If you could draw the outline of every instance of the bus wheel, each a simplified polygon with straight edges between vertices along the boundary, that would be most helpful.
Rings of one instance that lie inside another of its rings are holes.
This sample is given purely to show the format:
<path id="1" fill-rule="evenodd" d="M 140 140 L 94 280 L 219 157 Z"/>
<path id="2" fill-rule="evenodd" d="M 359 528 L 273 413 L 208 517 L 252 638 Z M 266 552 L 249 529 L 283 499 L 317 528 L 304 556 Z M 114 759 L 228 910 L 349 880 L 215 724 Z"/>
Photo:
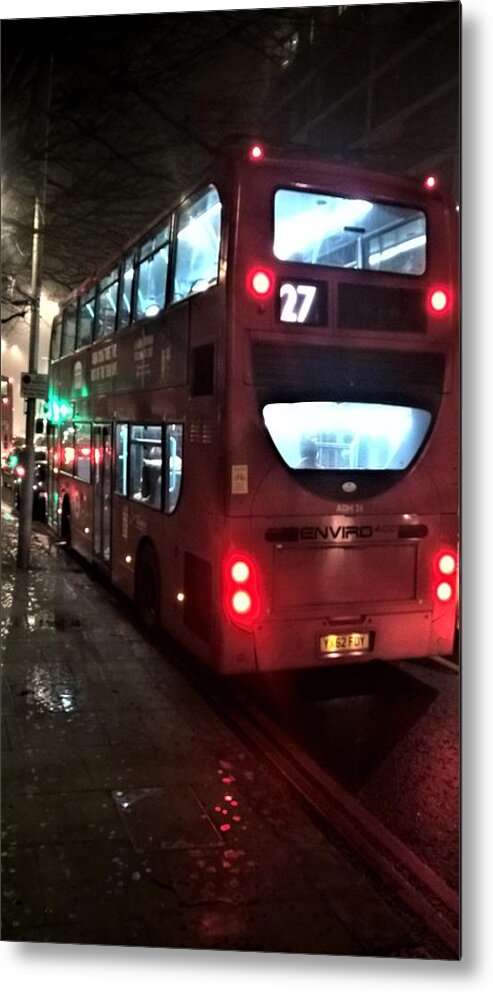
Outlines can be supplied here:
<path id="1" fill-rule="evenodd" d="M 135 600 L 138 616 L 144 627 L 150 632 L 156 632 L 160 625 L 160 605 L 161 587 L 158 560 L 156 553 L 151 544 L 147 543 L 142 548 L 138 555 L 135 580 Z"/>
<path id="2" fill-rule="evenodd" d="M 68 550 L 71 546 L 71 535 L 70 512 L 70 503 L 67 497 L 65 498 L 62 505 L 61 528 L 61 538 L 65 543 Z"/>

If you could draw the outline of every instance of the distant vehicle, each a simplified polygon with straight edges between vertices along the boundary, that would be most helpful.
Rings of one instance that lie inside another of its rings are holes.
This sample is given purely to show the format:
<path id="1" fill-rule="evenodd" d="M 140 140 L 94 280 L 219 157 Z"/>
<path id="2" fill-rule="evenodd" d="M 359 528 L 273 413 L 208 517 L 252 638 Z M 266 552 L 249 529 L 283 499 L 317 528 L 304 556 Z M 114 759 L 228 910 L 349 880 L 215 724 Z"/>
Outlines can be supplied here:
<path id="1" fill-rule="evenodd" d="M 35 449 L 35 460 L 33 486 L 33 519 L 45 522 L 46 518 L 47 486 L 47 458 L 45 449 Z M 17 462 L 13 469 L 12 485 L 13 491 L 14 507 L 19 511 L 22 499 L 24 482 L 26 471 L 27 451 L 24 446 L 19 452 Z"/>
<path id="2" fill-rule="evenodd" d="M 2 457 L 2 484 L 7 488 L 12 488 L 15 475 L 15 469 L 23 455 L 25 448 L 25 444 L 24 439 L 15 437 L 12 440 L 9 453 L 4 462 Z"/>

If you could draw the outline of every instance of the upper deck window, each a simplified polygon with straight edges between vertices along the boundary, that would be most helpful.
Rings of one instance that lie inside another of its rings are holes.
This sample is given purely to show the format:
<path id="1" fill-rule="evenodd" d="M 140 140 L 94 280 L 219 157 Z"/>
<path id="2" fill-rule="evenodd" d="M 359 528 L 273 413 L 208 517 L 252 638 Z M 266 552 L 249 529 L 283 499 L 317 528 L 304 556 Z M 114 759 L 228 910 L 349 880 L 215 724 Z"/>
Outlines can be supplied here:
<path id="1" fill-rule="evenodd" d="M 173 301 L 177 301 L 197 292 L 203 291 L 218 280 L 221 220 L 221 204 L 217 189 L 212 185 L 190 204 L 184 206 L 178 214 L 176 257 L 173 291 Z"/>
<path id="2" fill-rule="evenodd" d="M 95 286 L 90 291 L 82 296 L 80 300 L 77 336 L 77 348 L 90 344 L 92 340 L 95 317 L 96 303 Z"/>
<path id="3" fill-rule="evenodd" d="M 63 315 L 63 327 L 61 353 L 62 356 L 72 353 L 75 345 L 77 310 L 77 301 L 72 301 L 65 309 Z"/>
<path id="4" fill-rule="evenodd" d="M 131 321 L 132 299 L 134 272 L 134 257 L 133 253 L 125 258 L 122 268 L 119 293 L 120 292 L 117 319 L 117 329 L 127 327 Z"/>
<path id="5" fill-rule="evenodd" d="M 53 323 L 51 340 L 50 351 L 50 360 L 52 361 L 57 360 L 60 356 L 62 333 L 62 314 L 56 317 Z"/>
<path id="6" fill-rule="evenodd" d="M 136 274 L 136 290 L 135 319 L 155 316 L 164 308 L 169 251 L 170 226 L 167 226 L 153 237 L 140 249 Z"/>
<path id="7" fill-rule="evenodd" d="M 116 268 L 106 277 L 101 282 L 99 288 L 99 296 L 94 328 L 94 337 L 97 341 L 115 330 L 118 293 L 118 286 L 119 272 Z"/>
<path id="8" fill-rule="evenodd" d="M 280 260 L 332 267 L 385 272 L 418 276 L 424 273 L 426 266 L 426 220 L 424 212 L 416 208 L 372 202 L 367 200 L 297 190 L 281 189 L 274 194 L 274 254 Z"/>

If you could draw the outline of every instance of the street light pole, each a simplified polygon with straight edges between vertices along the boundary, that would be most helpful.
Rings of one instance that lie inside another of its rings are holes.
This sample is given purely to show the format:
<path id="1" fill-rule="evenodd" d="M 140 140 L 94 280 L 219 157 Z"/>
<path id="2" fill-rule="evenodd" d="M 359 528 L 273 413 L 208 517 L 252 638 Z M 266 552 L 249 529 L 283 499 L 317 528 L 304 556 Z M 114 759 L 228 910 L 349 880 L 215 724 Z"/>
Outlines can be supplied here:
<path id="1" fill-rule="evenodd" d="M 34 207 L 31 283 L 31 309 L 29 351 L 29 372 L 37 374 L 38 368 L 40 301 L 42 281 L 42 261 L 48 164 L 48 152 L 53 58 L 51 55 L 46 78 L 46 99 L 43 158 L 40 176 L 39 189 L 36 193 Z M 25 570 L 29 568 L 32 521 L 34 472 L 35 462 L 34 446 L 36 411 L 36 399 L 29 397 L 26 401 L 26 455 L 25 474 L 21 488 L 17 558 L 17 567 Z"/>
<path id="2" fill-rule="evenodd" d="M 35 462 L 34 447 L 36 408 L 36 398 L 27 398 L 26 403 L 26 451 L 25 474 L 21 487 L 21 499 L 20 503 L 17 560 L 17 566 L 22 569 L 28 569 L 29 565 L 32 522 L 34 472 Z M 31 310 L 29 348 L 29 359 L 28 372 L 37 374 L 38 368 L 40 296 L 41 290 L 41 252 L 42 244 L 41 211 L 39 199 L 35 197 L 32 261 Z"/>

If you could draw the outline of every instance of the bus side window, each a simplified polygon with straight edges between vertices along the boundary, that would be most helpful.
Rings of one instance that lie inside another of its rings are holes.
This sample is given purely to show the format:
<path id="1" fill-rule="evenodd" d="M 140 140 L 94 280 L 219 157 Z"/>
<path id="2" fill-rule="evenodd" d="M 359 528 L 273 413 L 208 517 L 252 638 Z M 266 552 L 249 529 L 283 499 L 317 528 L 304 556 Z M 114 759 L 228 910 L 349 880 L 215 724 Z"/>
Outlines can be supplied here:
<path id="1" fill-rule="evenodd" d="M 162 452 L 162 427 L 155 425 L 133 425 L 131 429 L 130 442 L 130 495 L 132 499 L 149 505 L 157 509 L 161 508 Z"/>
<path id="2" fill-rule="evenodd" d="M 117 268 L 101 281 L 99 289 L 99 296 L 95 324 L 94 340 L 99 340 L 115 330 L 118 293 L 118 284 L 119 272 Z"/>
<path id="3" fill-rule="evenodd" d="M 74 445 L 74 475 L 83 481 L 87 482 L 91 482 L 91 427 L 90 423 L 80 423 L 75 426 Z"/>
<path id="4" fill-rule="evenodd" d="M 134 256 L 132 252 L 124 261 L 121 272 L 118 298 L 117 329 L 129 326 L 131 322 L 132 310 L 132 299 L 134 275 Z"/>
<path id="5" fill-rule="evenodd" d="M 75 428 L 71 425 L 67 423 L 63 425 L 61 437 L 61 469 L 72 476 L 74 473 L 75 449 Z"/>
<path id="6" fill-rule="evenodd" d="M 181 490 L 182 478 L 183 450 L 183 424 L 167 424 L 165 432 L 165 462 L 167 466 L 167 475 L 164 505 L 165 512 L 169 514 L 174 512 L 178 503 Z"/>
<path id="7" fill-rule="evenodd" d="M 77 300 L 67 306 L 63 313 L 63 328 L 61 354 L 63 356 L 70 354 L 74 351 L 75 345 L 76 326 L 77 306 Z"/>
<path id="8" fill-rule="evenodd" d="M 90 292 L 81 297 L 80 304 L 78 325 L 77 348 L 91 343 L 92 341 L 95 313 L 96 300 L 95 295 L 95 287 Z"/>
<path id="9" fill-rule="evenodd" d="M 155 316 L 164 307 L 167 276 L 169 249 L 169 237 L 170 229 L 169 224 L 141 248 L 135 276 L 136 286 L 135 319 Z"/>
<path id="10" fill-rule="evenodd" d="M 218 281 L 221 220 L 221 204 L 217 189 L 212 185 L 190 205 L 183 207 L 178 216 L 176 255 L 172 302 L 182 299 L 194 293 L 203 291 Z"/>
<path id="11" fill-rule="evenodd" d="M 115 480 L 115 492 L 124 496 L 128 496 L 127 481 L 128 451 L 128 424 L 117 424 L 116 433 L 116 457 Z"/>

